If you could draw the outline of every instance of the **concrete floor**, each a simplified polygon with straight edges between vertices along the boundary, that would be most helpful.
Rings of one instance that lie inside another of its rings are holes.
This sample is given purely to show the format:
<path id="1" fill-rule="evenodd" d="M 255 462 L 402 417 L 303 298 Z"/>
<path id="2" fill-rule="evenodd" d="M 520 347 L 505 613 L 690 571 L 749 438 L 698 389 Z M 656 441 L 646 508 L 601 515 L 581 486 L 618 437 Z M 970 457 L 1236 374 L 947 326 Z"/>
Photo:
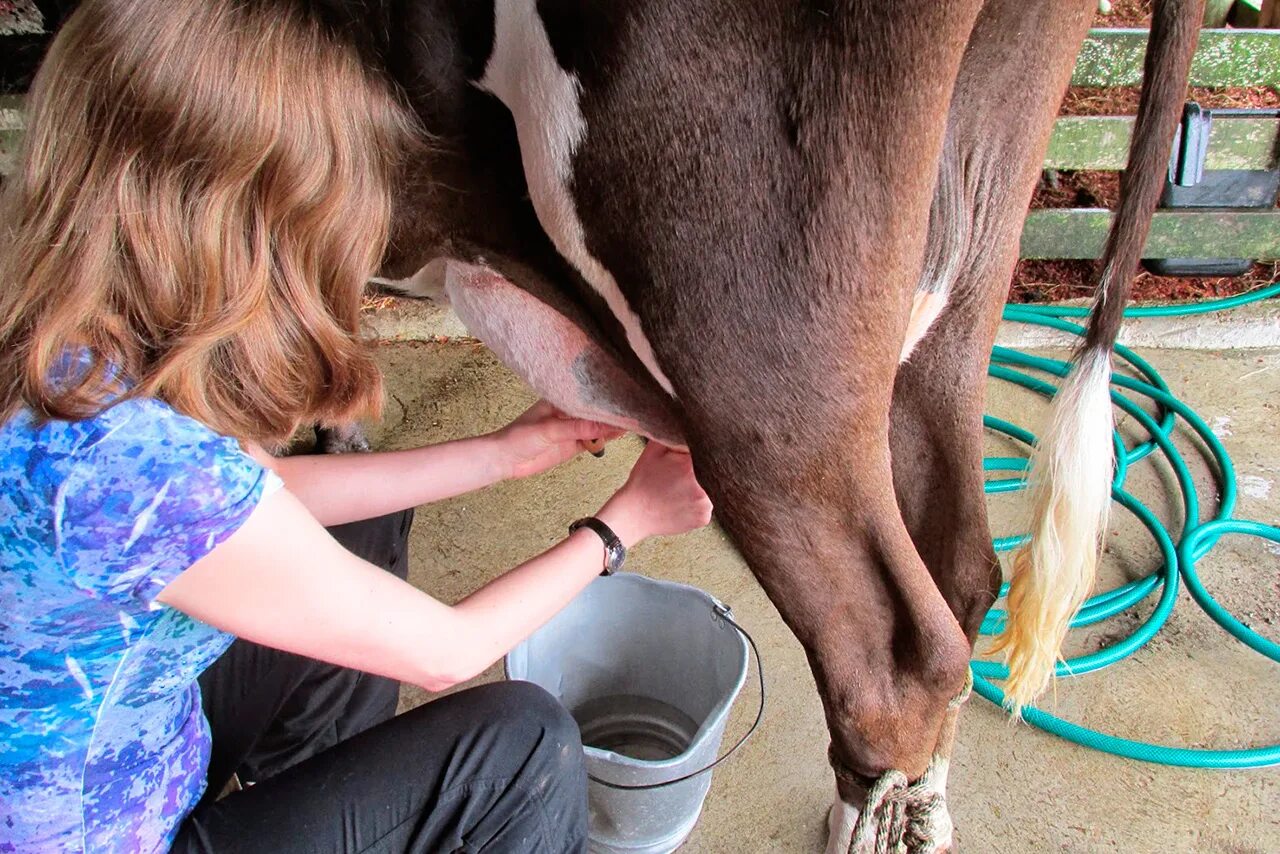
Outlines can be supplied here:
<path id="1" fill-rule="evenodd" d="M 953 765 L 950 802 L 962 850 L 973 852 L 1106 851 L 1280 852 L 1280 771 L 1210 772 L 1154 767 L 1086 751 L 1024 725 L 1014 726 L 992 706 L 976 696 L 963 716 Z M 636 550 L 629 568 L 698 585 L 732 605 L 740 621 L 756 635 L 765 661 L 771 701 L 761 731 L 737 756 L 718 770 L 700 823 L 683 852 L 809 852 L 820 850 L 833 785 L 825 758 L 827 736 L 812 680 L 801 650 L 723 534 L 714 527 L 682 537 L 649 543 Z M 1280 741 L 1280 669 L 1224 635 L 1185 595 L 1164 631 L 1140 654 L 1111 670 L 1058 684 L 1056 709 L 1067 718 L 1127 737 L 1201 747 L 1259 745 Z M 450 602 L 562 537 L 567 522 L 598 507 L 622 481 L 639 448 L 632 439 L 615 444 L 603 461 L 585 457 L 541 477 L 420 509 L 413 533 L 412 582 Z M 532 400 L 530 391 L 477 344 L 385 344 L 380 355 L 387 374 L 388 402 L 384 422 L 371 430 L 375 446 L 398 449 L 499 428 Z M 1180 397 L 1192 404 L 1219 433 L 1238 466 L 1241 489 L 1239 516 L 1273 522 L 1280 520 L 1280 395 L 1280 351 L 1196 352 L 1144 351 Z M 1222 601 L 1273 638 L 1280 637 L 1280 546 L 1237 537 L 1224 543 L 1200 564 L 1205 583 Z M 1118 512 L 1109 539 L 1104 585 L 1153 566 L 1151 540 L 1124 512 Z M 1168 521 L 1179 517 L 1167 474 L 1146 463 L 1131 478 L 1132 489 Z M 1037 403 L 1028 395 L 998 384 L 991 391 L 988 411 L 1027 424 Z M 1134 625 L 1151 605 L 1071 637 L 1069 652 L 1086 651 Z M 1015 499 L 992 499 L 994 532 L 1011 533 Z M 739 733 L 754 711 L 755 690 L 747 683 L 728 732 Z M 1203 465 L 1196 467 L 1203 502 L 1214 500 Z M 427 698 L 421 691 L 405 689 L 401 705 L 412 706 Z"/>

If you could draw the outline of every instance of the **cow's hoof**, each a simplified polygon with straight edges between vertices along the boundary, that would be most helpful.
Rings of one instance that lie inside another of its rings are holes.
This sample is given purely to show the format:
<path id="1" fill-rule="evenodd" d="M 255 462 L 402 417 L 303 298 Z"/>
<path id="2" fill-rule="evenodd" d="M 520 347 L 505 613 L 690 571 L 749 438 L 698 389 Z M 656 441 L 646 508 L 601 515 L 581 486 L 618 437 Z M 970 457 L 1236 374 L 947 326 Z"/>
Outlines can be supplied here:
<path id="1" fill-rule="evenodd" d="M 860 811 L 842 800 L 838 792 L 828 813 L 827 820 L 828 835 L 825 854 L 863 854 L 864 843 L 856 851 L 853 847 L 853 837 Z M 931 847 L 910 849 L 916 851 L 926 850 L 931 854 L 957 854 L 957 848 L 953 840 L 953 825 L 944 801 L 941 808 L 930 812 L 925 828 L 918 828 L 924 838 L 931 840 L 944 840 Z"/>
<path id="2" fill-rule="evenodd" d="M 315 427 L 316 449 L 319 453 L 329 454 L 336 454 L 366 452 L 370 451 L 370 444 L 362 428 L 357 425 L 351 425 L 344 427 L 323 427 L 319 426 Z"/>
<path id="3" fill-rule="evenodd" d="M 442 307 L 448 305 L 449 301 L 445 287 L 446 278 L 448 274 L 449 262 L 444 258 L 436 258 L 408 278 L 396 280 L 378 277 L 371 279 L 370 284 L 382 293 L 428 300 Z"/>

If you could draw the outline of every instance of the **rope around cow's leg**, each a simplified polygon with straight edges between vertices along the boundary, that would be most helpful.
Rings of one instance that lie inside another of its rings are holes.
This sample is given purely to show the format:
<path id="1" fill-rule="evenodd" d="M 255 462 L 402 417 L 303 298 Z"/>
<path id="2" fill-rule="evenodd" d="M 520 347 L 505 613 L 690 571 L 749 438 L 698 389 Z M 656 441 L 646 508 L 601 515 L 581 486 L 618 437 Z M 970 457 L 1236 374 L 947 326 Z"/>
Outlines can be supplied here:
<path id="1" fill-rule="evenodd" d="M 872 784 L 854 828 L 848 854 L 932 854 L 951 843 L 952 825 L 945 799 L 945 788 L 960 709 L 971 695 L 974 678 L 970 672 L 962 689 L 949 703 L 930 764 L 919 780 L 912 785 L 901 771 L 890 769 Z M 849 772 L 837 765 L 837 775 Z"/>

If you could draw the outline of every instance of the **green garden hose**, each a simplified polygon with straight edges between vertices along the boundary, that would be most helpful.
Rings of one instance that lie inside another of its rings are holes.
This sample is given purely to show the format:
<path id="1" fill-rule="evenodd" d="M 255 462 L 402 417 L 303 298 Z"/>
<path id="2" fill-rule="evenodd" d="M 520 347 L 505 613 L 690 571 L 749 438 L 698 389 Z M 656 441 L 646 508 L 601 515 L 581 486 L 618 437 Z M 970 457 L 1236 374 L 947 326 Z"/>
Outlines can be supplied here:
<path id="1" fill-rule="evenodd" d="M 1232 517 L 1236 501 L 1236 478 L 1232 461 L 1216 435 L 1194 411 L 1171 393 L 1167 384 L 1150 364 L 1124 346 L 1117 345 L 1114 352 L 1143 379 L 1113 374 L 1112 402 L 1136 421 L 1150 437 L 1129 448 L 1115 432 L 1116 466 L 1112 484 L 1113 500 L 1137 518 L 1155 540 L 1161 555 L 1160 567 L 1148 575 L 1087 599 L 1071 623 L 1073 627 L 1091 625 L 1127 609 L 1160 590 L 1154 612 L 1131 634 L 1093 653 L 1059 662 L 1055 672 L 1060 677 L 1077 676 L 1107 667 L 1133 654 L 1155 636 L 1173 611 L 1180 579 L 1196 603 L 1227 632 L 1267 658 L 1280 663 L 1280 644 L 1260 635 L 1225 609 L 1201 584 L 1195 565 L 1224 535 L 1254 535 L 1280 544 L 1280 527 Z M 1280 764 L 1280 745 L 1254 748 L 1210 750 L 1164 746 L 1119 738 L 1075 724 L 1028 705 L 1021 710 L 1023 721 L 1085 747 L 1133 759 L 1172 766 L 1225 769 L 1256 768 Z M 1143 503 L 1125 489 L 1126 476 L 1134 463 L 1158 451 L 1172 468 L 1181 493 L 1184 523 L 1176 537 Z M 1065 377 L 1070 364 L 995 346 L 989 375 L 1052 398 L 1057 388 L 1040 375 Z M 1181 420 L 1206 444 L 1219 493 L 1211 517 L 1204 519 L 1189 467 L 1169 437 Z M 1125 317 L 1188 316 L 1233 308 L 1280 294 L 1280 282 L 1241 295 L 1191 304 L 1136 307 L 1126 310 Z M 1005 320 L 1042 326 L 1081 336 L 1085 329 L 1063 318 L 1088 316 L 1088 307 L 1011 305 L 1005 307 Z M 1007 668 L 993 661 L 973 660 L 974 688 L 983 698 L 1004 707 L 1004 694 L 992 681 L 1007 678 Z M 984 426 L 1030 447 L 1036 440 L 1031 432 L 1001 419 L 985 415 Z M 985 471 L 1025 473 L 1028 461 L 1022 457 L 989 457 L 984 460 Z M 1006 493 L 1026 488 L 1025 476 L 987 480 L 987 494 Z M 1002 631 L 1006 612 L 994 607 L 985 618 L 980 633 L 991 636 Z M 995 538 L 997 552 L 1011 551 L 1026 541 L 1026 535 Z M 1135 395 L 1155 404 L 1156 418 L 1135 402 Z"/>

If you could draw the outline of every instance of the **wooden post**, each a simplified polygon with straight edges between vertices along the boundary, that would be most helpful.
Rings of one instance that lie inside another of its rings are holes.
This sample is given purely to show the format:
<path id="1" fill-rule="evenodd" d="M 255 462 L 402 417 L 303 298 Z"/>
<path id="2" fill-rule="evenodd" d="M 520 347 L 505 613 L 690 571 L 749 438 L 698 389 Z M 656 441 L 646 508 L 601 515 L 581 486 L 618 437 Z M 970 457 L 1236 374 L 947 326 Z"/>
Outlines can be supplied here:
<path id="1" fill-rule="evenodd" d="M 1258 26 L 1262 28 L 1280 28 L 1280 0 L 1263 0 L 1259 18 L 1259 22 Z"/>
<path id="2" fill-rule="evenodd" d="M 1229 20 L 1232 26 L 1243 28 L 1254 28 L 1271 29 L 1280 28 L 1280 3 L 1275 0 L 1238 0 L 1232 7 Z"/>
<path id="3" fill-rule="evenodd" d="M 1202 25 L 1209 28 L 1219 28 L 1225 25 L 1235 0 L 1206 0 Z"/>

